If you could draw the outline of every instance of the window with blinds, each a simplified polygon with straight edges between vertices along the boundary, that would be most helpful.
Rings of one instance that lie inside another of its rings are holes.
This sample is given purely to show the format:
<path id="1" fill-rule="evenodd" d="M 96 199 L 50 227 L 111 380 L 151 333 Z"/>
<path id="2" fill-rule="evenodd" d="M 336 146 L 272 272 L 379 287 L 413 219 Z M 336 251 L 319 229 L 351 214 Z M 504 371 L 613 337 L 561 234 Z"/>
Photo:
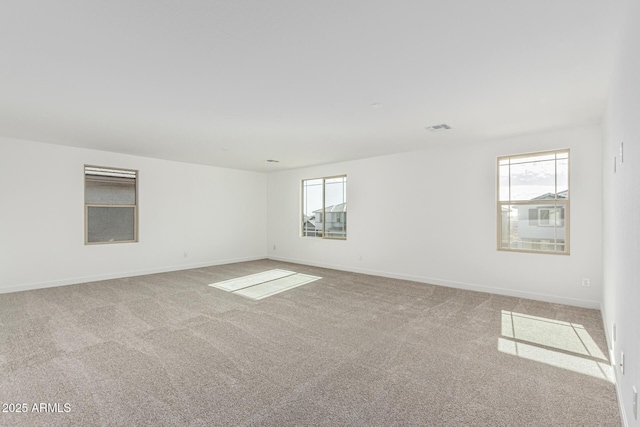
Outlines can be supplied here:
<path id="1" fill-rule="evenodd" d="M 126 242 L 138 242 L 137 220 L 138 216 L 137 207 L 137 190 L 138 172 L 134 170 L 120 169 L 85 165 L 84 169 L 85 181 L 85 244 L 119 243 Z"/>

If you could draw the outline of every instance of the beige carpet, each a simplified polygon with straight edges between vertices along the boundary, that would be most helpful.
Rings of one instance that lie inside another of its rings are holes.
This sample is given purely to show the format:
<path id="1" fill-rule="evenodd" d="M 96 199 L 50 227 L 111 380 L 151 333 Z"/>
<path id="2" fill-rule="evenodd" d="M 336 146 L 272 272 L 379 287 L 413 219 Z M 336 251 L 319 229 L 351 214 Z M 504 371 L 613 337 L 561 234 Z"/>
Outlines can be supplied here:
<path id="1" fill-rule="evenodd" d="M 607 378 L 606 344 L 598 311 L 264 260 L 244 263 L 0 295 L 0 402 L 28 404 L 28 413 L 0 413 L 0 426 L 94 425 L 291 426 L 319 425 L 334 426 L 620 426 L 614 386 Z M 257 302 L 206 285 L 278 268 L 323 278 Z M 49 403 L 62 412 L 32 412 L 34 403 Z"/>

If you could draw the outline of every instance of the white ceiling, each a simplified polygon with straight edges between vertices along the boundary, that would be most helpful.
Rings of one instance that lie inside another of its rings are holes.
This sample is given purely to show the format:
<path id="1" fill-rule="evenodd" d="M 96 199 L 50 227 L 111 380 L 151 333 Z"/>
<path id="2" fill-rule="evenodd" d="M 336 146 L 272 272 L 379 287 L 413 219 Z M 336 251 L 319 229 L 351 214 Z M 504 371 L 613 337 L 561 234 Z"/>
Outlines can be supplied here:
<path id="1" fill-rule="evenodd" d="M 421 0 L 417 1 L 345 0 L 103 0 L 1 0 L 0 5 L 0 136 L 5 136 L 152 157 L 257 171 L 272 171 L 421 149 L 437 144 L 475 143 L 511 135 L 596 121 L 603 115 L 619 11 L 616 0 Z M 447 123 L 454 129 L 440 133 L 428 132 L 424 126 Z"/>

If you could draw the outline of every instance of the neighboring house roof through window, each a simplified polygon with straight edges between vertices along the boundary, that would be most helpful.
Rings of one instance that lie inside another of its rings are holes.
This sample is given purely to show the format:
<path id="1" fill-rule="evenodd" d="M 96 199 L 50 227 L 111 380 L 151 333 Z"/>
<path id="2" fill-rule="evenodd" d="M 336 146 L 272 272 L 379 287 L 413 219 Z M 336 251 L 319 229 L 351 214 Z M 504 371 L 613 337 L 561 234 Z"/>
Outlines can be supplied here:
<path id="1" fill-rule="evenodd" d="M 336 205 L 330 206 L 325 207 L 324 211 L 326 212 L 324 213 L 335 212 L 346 212 L 347 210 L 347 203 L 344 203 Z M 321 213 L 323 209 L 319 209 L 312 212 L 316 213 Z"/>
<path id="2" fill-rule="evenodd" d="M 552 200 L 556 199 L 555 194 L 553 193 L 546 193 L 544 194 L 536 197 L 530 200 Z M 560 199 L 568 199 L 568 189 L 557 193 L 557 198 Z"/>

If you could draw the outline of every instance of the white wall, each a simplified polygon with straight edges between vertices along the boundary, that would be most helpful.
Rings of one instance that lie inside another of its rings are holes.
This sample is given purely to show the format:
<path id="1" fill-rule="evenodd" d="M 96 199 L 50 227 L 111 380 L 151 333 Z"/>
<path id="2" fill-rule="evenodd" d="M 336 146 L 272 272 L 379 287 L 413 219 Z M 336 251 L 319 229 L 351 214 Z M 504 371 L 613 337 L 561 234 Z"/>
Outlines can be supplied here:
<path id="1" fill-rule="evenodd" d="M 603 312 L 610 343 L 614 347 L 612 353 L 618 365 L 621 351 L 625 353 L 625 371 L 623 375 L 618 366 L 616 370 L 619 399 L 628 425 L 639 426 L 640 422 L 634 418 L 632 410 L 632 386 L 640 390 L 640 78 L 640 28 L 634 20 L 640 16 L 640 1 L 629 2 L 632 8 L 627 14 L 628 21 L 624 29 L 604 122 L 603 166 L 604 176 L 604 279 Z M 619 148 L 624 142 L 624 163 L 620 164 Z M 616 339 L 613 343 L 612 327 L 615 322 L 617 328 Z M 618 161 L 617 172 L 613 172 L 614 155 Z"/>
<path id="2" fill-rule="evenodd" d="M 265 257 L 266 223 L 266 174 L 218 168 L 4 138 L 0 138 L 0 292 L 4 292 L 179 269 Z M 84 164 L 137 169 L 139 173 L 139 243 L 84 246 Z"/>
<path id="3" fill-rule="evenodd" d="M 478 290 L 595 308 L 599 307 L 602 290 L 602 229 L 601 128 L 598 124 L 581 127 L 527 135 L 515 138 L 451 147 L 438 147 L 421 151 L 268 174 L 268 254 L 270 258 Z M 501 155 L 547 150 L 560 148 L 571 148 L 571 256 L 500 252 L 496 250 L 496 158 Z M 348 238 L 345 242 L 299 237 L 301 180 L 339 174 L 348 174 Z M 581 286 L 582 277 L 591 278 L 591 288 Z"/>

